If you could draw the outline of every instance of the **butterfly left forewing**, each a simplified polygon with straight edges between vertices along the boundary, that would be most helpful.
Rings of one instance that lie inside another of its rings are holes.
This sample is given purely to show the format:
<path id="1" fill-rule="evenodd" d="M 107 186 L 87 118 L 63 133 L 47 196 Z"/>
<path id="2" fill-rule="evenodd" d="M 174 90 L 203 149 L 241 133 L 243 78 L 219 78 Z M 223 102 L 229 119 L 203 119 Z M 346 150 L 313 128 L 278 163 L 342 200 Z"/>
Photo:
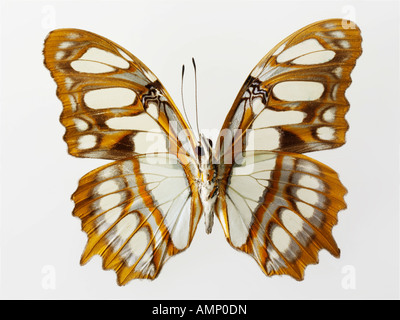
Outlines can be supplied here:
<path id="1" fill-rule="evenodd" d="M 194 137 L 164 87 L 151 71 L 138 59 L 120 46 L 105 38 L 87 31 L 76 29 L 59 29 L 51 32 L 46 39 L 44 48 L 45 64 L 57 84 L 57 94 L 63 105 L 63 111 L 60 118 L 61 122 L 66 128 L 65 140 L 70 154 L 79 157 L 85 157 L 111 159 L 123 159 L 130 155 L 152 152 L 190 152 L 194 147 Z"/>

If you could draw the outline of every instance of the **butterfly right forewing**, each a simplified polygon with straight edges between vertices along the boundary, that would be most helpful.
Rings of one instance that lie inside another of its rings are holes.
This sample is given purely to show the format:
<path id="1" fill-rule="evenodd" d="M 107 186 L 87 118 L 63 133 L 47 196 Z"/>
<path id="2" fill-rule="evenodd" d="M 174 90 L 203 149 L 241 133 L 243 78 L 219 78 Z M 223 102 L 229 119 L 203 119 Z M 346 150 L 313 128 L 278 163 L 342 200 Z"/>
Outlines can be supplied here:
<path id="1" fill-rule="evenodd" d="M 245 82 L 224 122 L 221 132 L 228 130 L 234 133 L 229 139 L 237 151 L 232 153 L 225 147 L 230 145 L 222 134 L 219 139 L 220 148 L 216 148 L 221 157 L 228 157 L 224 162 L 231 161 L 230 157 L 242 151 L 259 150 L 276 150 L 300 153 L 335 148 L 345 143 L 345 136 L 348 126 L 345 116 L 350 106 L 344 94 L 351 82 L 350 74 L 361 52 L 361 38 L 360 31 L 356 25 L 351 29 L 343 28 L 341 19 L 332 19 L 314 23 L 299 30 L 282 41 L 269 52 L 255 67 Z"/>

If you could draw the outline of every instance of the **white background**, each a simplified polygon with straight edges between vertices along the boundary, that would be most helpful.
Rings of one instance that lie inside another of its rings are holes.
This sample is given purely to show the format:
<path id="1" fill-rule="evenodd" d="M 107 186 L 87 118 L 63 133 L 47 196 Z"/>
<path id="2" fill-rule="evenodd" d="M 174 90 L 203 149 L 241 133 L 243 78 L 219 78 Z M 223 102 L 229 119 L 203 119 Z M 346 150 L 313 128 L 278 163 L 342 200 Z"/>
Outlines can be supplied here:
<path id="1" fill-rule="evenodd" d="M 2 298 L 77 299 L 115 298 L 130 299 L 344 299 L 399 298 L 399 293 L 399 114 L 399 2 L 381 1 L 215 1 L 14 1 L 1 1 L 1 172 L 0 289 Z M 287 276 L 267 278 L 252 258 L 231 248 L 226 241 L 218 221 L 209 237 L 205 234 L 202 220 L 189 250 L 168 260 L 156 281 L 134 280 L 124 287 L 117 287 L 115 272 L 102 270 L 100 257 L 95 257 L 83 268 L 78 263 L 86 242 L 86 235 L 80 231 L 80 221 L 72 216 L 73 203 L 70 199 L 80 177 L 107 161 L 74 158 L 67 154 L 66 144 L 62 140 L 64 129 L 58 120 L 63 106 L 55 96 L 56 85 L 43 65 L 43 41 L 50 30 L 63 27 L 75 27 L 98 33 L 120 44 L 142 60 L 158 77 L 180 107 L 181 64 L 187 64 L 187 73 L 185 95 L 188 112 L 194 116 L 192 71 L 189 64 L 192 56 L 196 58 L 198 73 L 200 127 L 215 132 L 219 129 L 239 89 L 253 67 L 272 47 L 289 34 L 310 23 L 327 18 L 350 18 L 356 21 L 363 33 L 363 53 L 352 74 L 353 83 L 345 94 L 352 105 L 346 117 L 350 125 L 346 144 L 338 149 L 309 154 L 339 172 L 341 180 L 350 192 L 345 196 L 349 208 L 339 214 L 339 223 L 332 231 L 343 255 L 337 260 L 326 251 L 320 253 L 320 264 L 307 267 L 304 281 L 298 282 Z"/>

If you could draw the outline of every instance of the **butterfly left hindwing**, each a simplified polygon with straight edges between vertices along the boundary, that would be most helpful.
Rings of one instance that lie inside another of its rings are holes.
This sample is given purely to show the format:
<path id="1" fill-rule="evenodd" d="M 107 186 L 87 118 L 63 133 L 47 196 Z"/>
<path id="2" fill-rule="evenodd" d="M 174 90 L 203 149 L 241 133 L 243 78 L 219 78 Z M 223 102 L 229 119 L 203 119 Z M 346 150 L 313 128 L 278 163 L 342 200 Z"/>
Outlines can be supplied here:
<path id="1" fill-rule="evenodd" d="M 82 228 L 88 235 L 88 242 L 81 259 L 81 264 L 85 264 L 93 255 L 98 254 L 103 256 L 103 269 L 114 269 L 117 273 L 120 286 L 136 278 L 145 278 L 154 279 L 159 273 L 163 265 L 169 257 L 182 251 L 188 247 L 194 235 L 201 212 L 201 205 L 197 191 L 186 175 L 182 165 L 176 156 L 169 154 L 148 154 L 138 155 L 126 160 L 120 160 L 101 167 L 87 174 L 80 180 L 78 188 L 72 197 L 76 204 L 73 214 L 82 220 Z"/>

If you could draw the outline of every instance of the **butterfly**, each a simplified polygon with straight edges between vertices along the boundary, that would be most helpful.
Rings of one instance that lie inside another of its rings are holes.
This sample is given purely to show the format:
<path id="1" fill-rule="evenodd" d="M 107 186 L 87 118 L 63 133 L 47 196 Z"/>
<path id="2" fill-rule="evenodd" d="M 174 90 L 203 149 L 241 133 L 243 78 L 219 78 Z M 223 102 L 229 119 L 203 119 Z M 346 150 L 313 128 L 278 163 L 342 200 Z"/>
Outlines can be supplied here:
<path id="1" fill-rule="evenodd" d="M 347 192 L 333 169 L 302 154 L 308 152 L 336 148 L 344 144 L 348 126 L 345 115 L 350 106 L 344 94 L 351 82 L 350 74 L 362 50 L 360 30 L 355 24 L 343 24 L 341 19 L 330 19 L 311 24 L 290 35 L 273 48 L 255 67 L 245 81 L 228 113 L 214 147 L 212 141 L 202 134 L 196 136 L 159 80 L 141 61 L 116 43 L 90 32 L 77 29 L 56 29 L 47 36 L 44 47 L 44 61 L 57 85 L 57 95 L 64 107 L 59 119 L 66 129 L 64 137 L 70 154 L 77 157 L 114 160 L 84 175 L 72 197 L 75 204 L 73 215 L 80 218 L 83 231 L 87 233 L 88 241 L 80 262 L 84 265 L 94 254 L 102 257 L 103 268 L 116 270 L 118 284 L 123 285 L 136 278 L 155 279 L 168 259 L 189 247 L 200 219 L 203 214 L 207 234 L 212 230 L 214 215 L 218 218 L 228 242 L 232 247 L 253 257 L 267 276 L 286 274 L 302 281 L 306 265 L 318 263 L 318 251 L 325 249 L 338 258 L 340 251 L 332 235 L 332 228 L 337 222 L 337 213 L 346 207 L 344 197 Z"/>

